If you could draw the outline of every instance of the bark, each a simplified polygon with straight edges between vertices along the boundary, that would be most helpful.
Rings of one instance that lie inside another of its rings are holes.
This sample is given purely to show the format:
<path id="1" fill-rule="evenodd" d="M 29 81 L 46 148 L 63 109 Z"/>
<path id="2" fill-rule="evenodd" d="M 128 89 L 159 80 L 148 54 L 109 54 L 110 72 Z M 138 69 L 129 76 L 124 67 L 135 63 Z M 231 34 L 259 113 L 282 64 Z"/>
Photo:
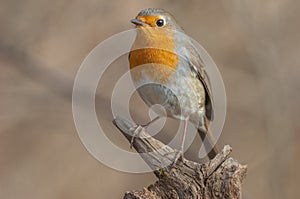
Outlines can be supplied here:
<path id="1" fill-rule="evenodd" d="M 226 145 L 220 153 L 213 159 L 205 164 L 201 164 L 184 159 L 180 159 L 172 166 L 177 151 L 157 140 L 151 137 L 143 129 L 139 135 L 134 138 L 133 146 L 143 159 L 154 171 L 154 173 L 158 179 L 157 181 L 142 190 L 134 191 L 127 191 L 124 196 L 124 199 L 192 199 L 196 198 L 201 199 L 230 198 L 241 198 L 242 183 L 246 176 L 247 166 L 241 165 L 235 160 L 229 156 L 232 150 L 230 146 Z M 132 127 L 135 125 L 121 118 L 115 118 L 114 123 L 122 133 L 128 140 L 130 143 L 132 136 Z M 167 163 L 169 166 L 162 168 Z"/>

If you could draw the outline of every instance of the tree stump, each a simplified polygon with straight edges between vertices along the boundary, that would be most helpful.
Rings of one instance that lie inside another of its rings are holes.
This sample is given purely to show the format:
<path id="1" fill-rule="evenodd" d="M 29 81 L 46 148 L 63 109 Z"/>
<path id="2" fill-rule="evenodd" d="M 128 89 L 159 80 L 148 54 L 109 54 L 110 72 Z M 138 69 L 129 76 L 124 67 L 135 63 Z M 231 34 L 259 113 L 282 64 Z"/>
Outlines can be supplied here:
<path id="1" fill-rule="evenodd" d="M 127 191 L 124 196 L 124 199 L 207 199 L 226 198 L 234 199 L 241 198 L 241 190 L 242 183 L 246 176 L 247 166 L 241 165 L 235 160 L 228 156 L 233 149 L 227 144 L 220 153 L 215 158 L 204 164 L 201 164 L 184 159 L 180 159 L 172 166 L 163 167 L 162 165 L 171 165 L 175 157 L 177 151 L 150 136 L 143 129 L 139 135 L 134 138 L 133 146 L 143 159 L 154 171 L 154 173 L 158 179 L 155 183 L 150 185 L 142 190 L 136 191 Z M 116 118 L 113 122 L 122 133 L 128 140 L 130 143 L 132 136 L 132 127 L 135 125 L 121 118 Z"/>

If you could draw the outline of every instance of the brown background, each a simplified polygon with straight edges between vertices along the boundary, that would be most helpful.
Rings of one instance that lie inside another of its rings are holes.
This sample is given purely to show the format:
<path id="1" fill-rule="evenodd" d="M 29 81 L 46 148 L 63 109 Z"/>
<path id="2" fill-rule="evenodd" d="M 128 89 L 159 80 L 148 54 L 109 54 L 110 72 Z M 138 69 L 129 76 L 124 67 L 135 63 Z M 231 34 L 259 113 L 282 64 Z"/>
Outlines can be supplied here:
<path id="1" fill-rule="evenodd" d="M 299 155 L 299 106 L 299 43 L 299 1 L 286 0 L 218 1 L 191 0 L 189 1 L 161 0 L 145 1 L 128 0 L 104 1 L 54 0 L 50 1 L 40 0 L 7 1 L 1 0 L 0 11 L 0 125 L 0 199 L 31 198 L 121 198 L 124 190 L 139 189 L 153 182 L 154 178 L 152 174 L 131 174 L 115 171 L 101 164 L 89 154 L 81 143 L 74 127 L 71 107 L 70 84 L 85 56 L 100 42 L 114 34 L 134 27 L 128 21 L 135 16 L 139 10 L 149 7 L 160 7 L 172 12 L 188 34 L 205 47 L 219 67 L 225 82 L 228 100 L 228 109 L 225 127 L 218 145 L 230 144 L 234 150 L 232 155 L 242 163 L 249 166 L 248 175 L 244 185 L 244 198 L 297 198 Z M 111 115 L 102 121 L 113 135 L 112 139 L 124 147 L 129 145 L 110 123 Z M 99 92 L 103 99 L 107 97 L 104 90 L 100 87 Z M 116 72 L 126 71 L 127 63 L 120 67 Z M 188 157 L 193 158 L 193 151 L 189 151 Z M 99 114 L 104 116 L 100 106 Z"/>

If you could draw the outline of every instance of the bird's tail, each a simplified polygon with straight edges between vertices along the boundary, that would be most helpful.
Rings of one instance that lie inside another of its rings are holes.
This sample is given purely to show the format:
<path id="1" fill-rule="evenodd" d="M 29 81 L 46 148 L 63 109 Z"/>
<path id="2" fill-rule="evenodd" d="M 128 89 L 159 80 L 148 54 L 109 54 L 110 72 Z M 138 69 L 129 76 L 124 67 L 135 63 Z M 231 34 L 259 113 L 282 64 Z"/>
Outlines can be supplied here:
<path id="1" fill-rule="evenodd" d="M 214 139 L 208 127 L 208 125 L 206 125 L 206 128 L 204 128 L 198 127 L 198 132 L 204 145 L 205 149 L 208 154 L 207 156 L 208 156 L 210 160 L 214 158 L 218 153 L 218 150 L 214 143 Z"/>

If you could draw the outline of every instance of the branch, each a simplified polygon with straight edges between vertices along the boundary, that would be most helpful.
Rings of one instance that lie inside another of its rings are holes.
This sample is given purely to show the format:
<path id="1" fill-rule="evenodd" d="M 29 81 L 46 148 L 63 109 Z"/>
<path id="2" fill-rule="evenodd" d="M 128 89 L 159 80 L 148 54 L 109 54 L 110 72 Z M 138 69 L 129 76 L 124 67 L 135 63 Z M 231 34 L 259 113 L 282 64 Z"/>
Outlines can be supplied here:
<path id="1" fill-rule="evenodd" d="M 139 191 L 129 191 L 124 194 L 124 199 L 190 199 L 198 198 L 203 199 L 228 198 L 241 198 L 241 185 L 246 176 L 247 166 L 241 165 L 235 160 L 229 157 L 232 150 L 230 146 L 226 145 L 220 153 L 213 159 L 207 163 L 201 164 L 184 159 L 182 160 L 178 160 L 175 165 L 164 167 L 166 164 L 169 165 L 173 162 L 177 151 L 148 135 L 145 131 L 142 130 L 139 136 L 135 137 L 133 144 L 133 146 L 143 159 L 154 171 L 154 173 L 158 179 L 155 183 Z M 113 122 L 121 132 L 128 140 L 130 143 L 132 136 L 132 132 L 131 128 L 135 125 L 121 118 L 116 118 Z"/>

